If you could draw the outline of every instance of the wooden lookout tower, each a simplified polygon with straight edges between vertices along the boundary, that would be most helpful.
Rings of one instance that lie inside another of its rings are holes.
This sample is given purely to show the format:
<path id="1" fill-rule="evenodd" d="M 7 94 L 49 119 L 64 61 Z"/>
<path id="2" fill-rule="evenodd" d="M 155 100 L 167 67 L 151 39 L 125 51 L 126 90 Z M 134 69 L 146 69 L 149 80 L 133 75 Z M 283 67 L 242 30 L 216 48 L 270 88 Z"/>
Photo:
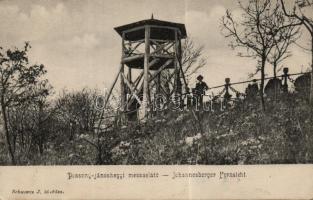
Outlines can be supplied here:
<path id="1" fill-rule="evenodd" d="M 186 30 L 184 24 L 170 22 L 153 19 L 153 15 L 151 19 L 139 21 L 114 28 L 122 38 L 122 51 L 121 64 L 119 73 L 120 79 L 121 100 L 122 110 L 126 111 L 132 104 L 135 100 L 140 105 L 139 112 L 141 118 L 147 117 L 153 101 L 154 95 L 158 93 L 160 94 L 165 92 L 161 85 L 161 74 L 165 69 L 172 77 L 170 80 L 172 84 L 170 95 L 182 93 L 182 83 L 186 84 L 186 83 L 181 65 L 181 40 L 186 38 Z"/>

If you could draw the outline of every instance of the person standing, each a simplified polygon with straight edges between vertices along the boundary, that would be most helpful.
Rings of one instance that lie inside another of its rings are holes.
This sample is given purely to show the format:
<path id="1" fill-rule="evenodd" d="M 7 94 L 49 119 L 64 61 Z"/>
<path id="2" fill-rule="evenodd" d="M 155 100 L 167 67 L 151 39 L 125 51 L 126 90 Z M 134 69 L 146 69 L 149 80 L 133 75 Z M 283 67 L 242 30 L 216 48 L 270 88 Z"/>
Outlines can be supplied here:
<path id="1" fill-rule="evenodd" d="M 203 105 L 203 96 L 205 95 L 205 91 L 209 89 L 209 88 L 205 82 L 203 81 L 203 77 L 204 76 L 200 75 L 197 77 L 197 81 L 195 89 L 195 93 L 197 97 L 197 102 L 198 100 L 197 105 L 199 105 L 201 108 Z"/>

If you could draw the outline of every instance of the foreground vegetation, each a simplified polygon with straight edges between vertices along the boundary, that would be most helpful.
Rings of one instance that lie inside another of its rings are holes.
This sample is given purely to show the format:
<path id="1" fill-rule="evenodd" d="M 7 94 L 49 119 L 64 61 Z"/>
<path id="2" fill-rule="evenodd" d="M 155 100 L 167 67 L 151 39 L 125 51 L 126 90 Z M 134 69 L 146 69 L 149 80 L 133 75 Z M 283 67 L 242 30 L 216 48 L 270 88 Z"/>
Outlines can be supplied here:
<path id="1" fill-rule="evenodd" d="M 149 119 L 146 123 L 132 122 L 122 126 L 117 118 L 106 120 L 107 126 L 101 131 L 95 131 L 100 111 L 95 108 L 95 92 L 86 89 L 79 92 L 65 94 L 50 104 L 38 105 L 34 103 L 28 106 L 20 107 L 18 112 L 10 112 L 10 130 L 14 138 L 13 147 L 17 165 L 45 165 L 106 164 L 267 164 L 290 163 L 313 163 L 313 157 L 313 125 L 310 121 L 310 108 L 306 99 L 294 93 L 286 94 L 277 101 L 266 101 L 267 108 L 263 112 L 257 100 L 239 102 L 224 111 L 181 111 L 164 113 Z M 1 139 L 0 152 L 0 161 L 1 165 L 11 164 L 5 142 Z"/>

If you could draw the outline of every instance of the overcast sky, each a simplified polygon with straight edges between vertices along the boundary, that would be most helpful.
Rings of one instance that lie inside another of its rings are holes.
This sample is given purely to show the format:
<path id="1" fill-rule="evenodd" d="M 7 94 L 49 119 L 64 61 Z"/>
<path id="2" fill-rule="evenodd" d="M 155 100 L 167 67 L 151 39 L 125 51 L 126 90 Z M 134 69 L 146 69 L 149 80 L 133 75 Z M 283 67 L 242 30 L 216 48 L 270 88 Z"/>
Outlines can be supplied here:
<path id="1" fill-rule="evenodd" d="M 207 59 L 207 64 L 199 73 L 203 74 L 209 86 L 223 84 L 225 77 L 230 77 L 232 81 L 239 81 L 246 80 L 249 73 L 254 72 L 257 61 L 236 56 L 237 52 L 232 50 L 228 46 L 228 41 L 220 34 L 220 20 L 227 8 L 238 13 L 237 1 L 229 0 L 109 0 L 53 0 L 48 1 L 30 0 L 0 0 L 0 46 L 7 47 L 17 46 L 22 47 L 24 41 L 30 41 L 32 48 L 30 54 L 32 63 L 41 63 L 45 65 L 48 71 L 47 75 L 55 90 L 59 91 L 64 88 L 77 90 L 84 87 L 99 88 L 108 87 L 114 78 L 113 74 L 118 70 L 121 54 L 121 37 L 114 31 L 114 27 L 144 19 L 150 18 L 152 12 L 155 19 L 185 23 L 188 35 L 197 43 L 205 46 L 204 55 Z M 310 63 L 310 55 L 297 48 L 293 47 L 293 56 L 285 62 L 284 66 L 289 67 L 291 72 L 299 72 L 306 69 Z"/>

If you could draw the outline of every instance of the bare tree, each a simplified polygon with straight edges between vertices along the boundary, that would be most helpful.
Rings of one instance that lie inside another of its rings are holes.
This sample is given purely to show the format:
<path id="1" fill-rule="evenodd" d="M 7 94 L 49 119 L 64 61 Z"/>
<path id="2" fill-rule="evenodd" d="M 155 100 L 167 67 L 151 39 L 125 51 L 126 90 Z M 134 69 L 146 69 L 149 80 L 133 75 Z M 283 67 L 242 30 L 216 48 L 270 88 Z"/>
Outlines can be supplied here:
<path id="1" fill-rule="evenodd" d="M 299 24 L 303 25 L 305 28 L 309 33 L 311 37 L 311 53 L 312 57 L 311 64 L 311 74 L 310 99 L 310 103 L 313 104 L 313 18 L 309 16 L 313 11 L 313 1 L 311 0 L 299 0 L 295 1 L 294 6 L 292 11 L 288 12 L 287 11 L 286 7 L 285 2 L 284 0 L 280 0 L 281 6 L 282 4 L 282 9 L 285 15 L 293 19 L 297 20 Z"/>
<path id="2" fill-rule="evenodd" d="M 192 39 L 188 38 L 186 38 L 182 46 L 182 64 L 183 72 L 184 72 L 187 79 L 193 74 L 197 72 L 199 69 L 203 68 L 206 64 L 206 60 L 203 56 L 204 45 L 196 45 L 194 41 Z"/>
<path id="3" fill-rule="evenodd" d="M 195 44 L 195 42 L 189 37 L 187 37 L 183 42 L 182 47 L 181 58 L 181 62 L 182 70 L 186 78 L 187 84 L 190 80 L 190 77 L 200 69 L 204 67 L 206 64 L 206 59 L 203 55 L 204 46 L 202 45 Z M 171 80 L 175 74 L 176 73 L 171 73 L 168 71 L 164 72 L 166 73 L 162 73 L 162 82 L 163 82 L 165 86 L 164 87 L 167 92 L 170 92 L 173 87 Z"/>
<path id="4" fill-rule="evenodd" d="M 284 60 L 292 55 L 290 51 L 289 50 L 290 45 L 296 42 L 300 35 L 300 28 L 296 26 L 287 26 L 284 31 L 280 31 L 276 34 L 280 34 L 276 37 L 273 37 L 274 46 L 267 58 L 267 61 L 272 65 L 273 69 L 273 74 L 276 79 L 277 73 L 277 68 L 280 63 Z M 277 11 L 278 16 L 281 16 L 281 17 L 278 17 L 275 19 L 280 21 L 272 21 L 273 25 L 271 26 L 277 26 L 277 27 L 281 24 L 285 24 L 286 19 L 286 18 L 282 17 L 282 16 L 282 13 L 278 13 L 281 11 Z M 293 24 L 295 20 L 291 20 L 291 24 Z M 290 23 L 289 19 L 286 23 Z"/>
<path id="5" fill-rule="evenodd" d="M 284 16 L 279 11 L 279 3 L 272 4 L 270 0 L 249 0 L 246 6 L 239 2 L 240 7 L 243 12 L 242 17 L 239 22 L 236 22 L 231 12 L 227 10 L 226 15 L 222 19 L 222 26 L 226 38 L 231 38 L 230 46 L 234 49 L 239 48 L 244 49 L 244 52 L 239 53 L 239 56 L 250 57 L 258 59 L 257 69 L 261 74 L 260 94 L 261 98 L 261 105 L 263 110 L 265 109 L 264 98 L 264 89 L 265 67 L 267 59 L 273 48 L 285 40 L 285 35 L 284 33 L 291 23 L 286 23 L 287 20 L 282 20 Z"/>

